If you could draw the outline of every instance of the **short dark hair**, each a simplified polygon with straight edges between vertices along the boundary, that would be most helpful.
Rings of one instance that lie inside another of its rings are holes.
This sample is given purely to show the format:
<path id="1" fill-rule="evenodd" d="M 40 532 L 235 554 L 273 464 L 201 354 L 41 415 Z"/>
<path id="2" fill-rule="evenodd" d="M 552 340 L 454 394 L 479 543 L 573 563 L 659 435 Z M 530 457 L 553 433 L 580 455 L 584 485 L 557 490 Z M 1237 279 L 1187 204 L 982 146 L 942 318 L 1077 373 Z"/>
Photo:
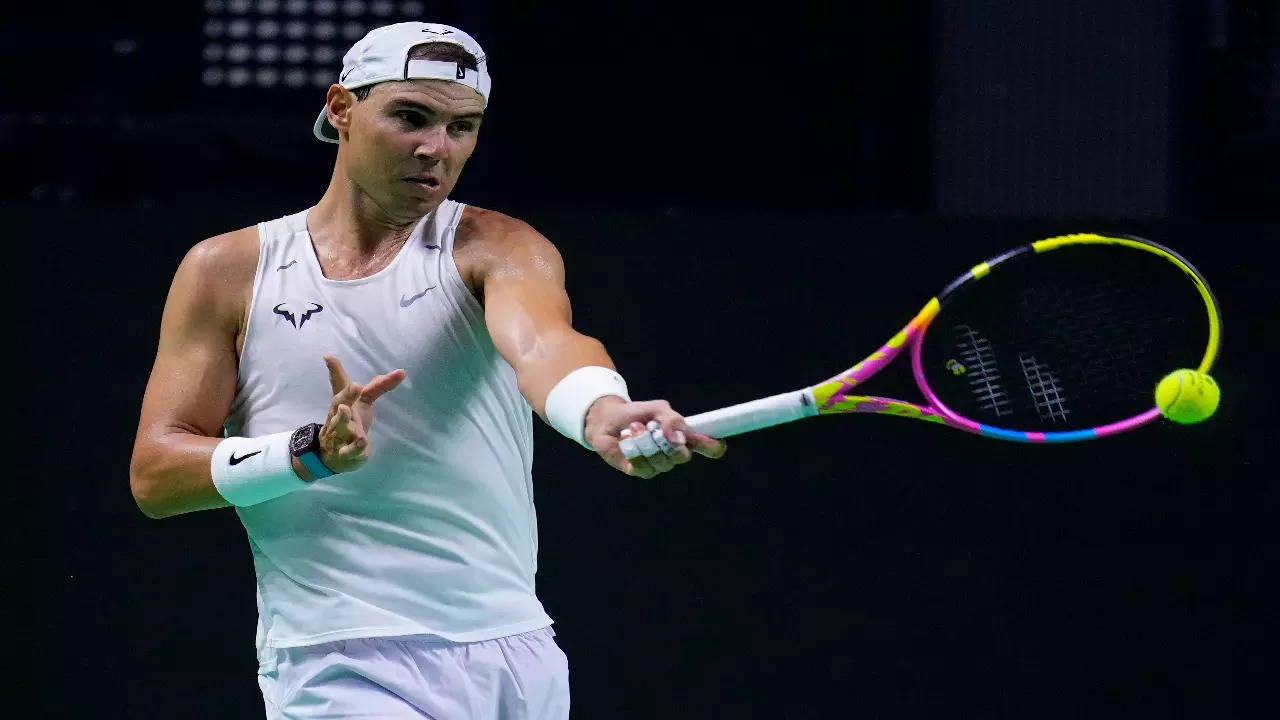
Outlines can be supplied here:
<path id="1" fill-rule="evenodd" d="M 455 62 L 467 69 L 474 71 L 478 70 L 478 61 L 476 57 L 460 46 L 451 43 L 439 42 L 432 42 L 415 46 L 409 50 L 409 59 L 422 59 Z M 367 85 L 350 91 L 356 96 L 358 101 L 363 101 L 368 97 L 374 85 Z"/>

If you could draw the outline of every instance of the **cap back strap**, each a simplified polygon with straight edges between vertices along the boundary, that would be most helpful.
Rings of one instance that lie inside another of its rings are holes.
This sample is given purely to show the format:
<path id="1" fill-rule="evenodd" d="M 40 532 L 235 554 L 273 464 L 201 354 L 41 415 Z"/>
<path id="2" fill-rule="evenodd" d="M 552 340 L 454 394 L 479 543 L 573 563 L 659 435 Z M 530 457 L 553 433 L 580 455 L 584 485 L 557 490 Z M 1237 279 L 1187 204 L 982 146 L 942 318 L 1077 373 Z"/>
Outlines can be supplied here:
<path id="1" fill-rule="evenodd" d="M 408 59 L 405 66 L 404 79 L 408 80 L 417 79 L 431 79 L 446 80 L 459 83 L 473 88 L 485 98 L 487 103 L 490 83 L 486 73 L 476 70 L 469 69 L 460 63 L 449 61 L 418 59 Z"/>

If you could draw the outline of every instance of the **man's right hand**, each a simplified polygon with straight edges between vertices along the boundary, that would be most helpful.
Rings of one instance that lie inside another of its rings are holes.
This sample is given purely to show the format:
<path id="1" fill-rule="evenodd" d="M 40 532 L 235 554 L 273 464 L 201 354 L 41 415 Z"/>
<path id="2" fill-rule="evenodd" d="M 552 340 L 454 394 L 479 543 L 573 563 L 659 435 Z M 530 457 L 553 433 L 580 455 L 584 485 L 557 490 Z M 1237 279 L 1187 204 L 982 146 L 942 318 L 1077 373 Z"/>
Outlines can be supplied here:
<path id="1" fill-rule="evenodd" d="M 715 460 L 726 453 L 725 441 L 695 432 L 687 424 L 684 417 L 674 411 L 665 400 L 628 402 L 617 396 L 603 396 L 591 405 L 585 419 L 584 433 L 595 450 L 608 464 L 629 475 L 650 479 L 679 465 L 689 462 L 693 452 Z M 619 431 L 627 429 L 635 436 L 649 432 L 648 421 L 658 421 L 673 453 L 664 452 L 628 458 L 621 448 Z"/>
<path id="2" fill-rule="evenodd" d="M 351 472 L 362 466 L 371 457 L 367 434 L 372 422 L 374 401 L 399 385 L 406 375 L 402 368 L 373 378 L 363 385 L 351 381 L 339 360 L 333 356 L 323 356 L 328 369 L 333 395 L 324 424 L 320 432 L 320 460 L 335 473 Z"/>

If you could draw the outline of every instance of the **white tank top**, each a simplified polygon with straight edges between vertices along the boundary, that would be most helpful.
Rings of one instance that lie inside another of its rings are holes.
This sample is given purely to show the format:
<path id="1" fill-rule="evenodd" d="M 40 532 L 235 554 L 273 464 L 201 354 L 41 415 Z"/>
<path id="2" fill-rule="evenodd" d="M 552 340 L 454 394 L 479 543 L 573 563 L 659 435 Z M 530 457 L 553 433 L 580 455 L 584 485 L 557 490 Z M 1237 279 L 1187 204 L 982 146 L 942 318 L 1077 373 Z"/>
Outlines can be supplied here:
<path id="1" fill-rule="evenodd" d="M 453 259 L 454 234 L 464 206 L 449 200 L 422 220 L 392 262 L 377 274 L 351 281 L 324 278 L 306 224 L 307 211 L 259 224 L 260 252 L 235 397 L 225 428 L 227 435 L 253 437 L 289 430 L 309 422 L 323 422 L 331 395 L 323 354 L 335 354 L 356 383 L 401 367 L 408 373 L 401 385 L 376 401 L 370 437 L 372 458 L 360 470 L 323 479 L 283 497 L 237 510 L 248 534 L 256 569 L 259 658 L 266 661 L 273 649 L 360 637 L 429 634 L 460 642 L 490 639 L 544 627 L 552 623 L 535 594 L 537 531 L 532 489 L 532 411 L 518 389 L 513 368 L 499 355 L 486 329 L 483 309 L 462 280 Z"/>

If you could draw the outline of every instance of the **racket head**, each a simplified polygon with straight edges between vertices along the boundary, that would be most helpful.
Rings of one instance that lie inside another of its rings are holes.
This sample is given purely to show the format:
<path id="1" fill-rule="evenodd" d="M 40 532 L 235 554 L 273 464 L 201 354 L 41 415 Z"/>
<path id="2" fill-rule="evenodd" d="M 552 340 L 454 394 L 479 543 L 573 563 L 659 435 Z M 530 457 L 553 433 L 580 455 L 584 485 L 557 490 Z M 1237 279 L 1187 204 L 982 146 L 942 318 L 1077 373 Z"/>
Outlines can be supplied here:
<path id="1" fill-rule="evenodd" d="M 1070 442 L 1101 437 L 1141 427 L 1160 417 L 1153 400 L 1153 388 L 1166 373 L 1185 366 L 1208 372 L 1219 352 L 1222 322 L 1216 299 L 1201 273 L 1173 250 L 1136 236 L 1077 234 L 1046 239 L 1015 249 L 980 264 L 954 280 L 936 299 L 939 311 L 915 332 L 909 333 L 915 379 L 928 403 L 948 424 L 988 436 L 1028 442 Z"/>

